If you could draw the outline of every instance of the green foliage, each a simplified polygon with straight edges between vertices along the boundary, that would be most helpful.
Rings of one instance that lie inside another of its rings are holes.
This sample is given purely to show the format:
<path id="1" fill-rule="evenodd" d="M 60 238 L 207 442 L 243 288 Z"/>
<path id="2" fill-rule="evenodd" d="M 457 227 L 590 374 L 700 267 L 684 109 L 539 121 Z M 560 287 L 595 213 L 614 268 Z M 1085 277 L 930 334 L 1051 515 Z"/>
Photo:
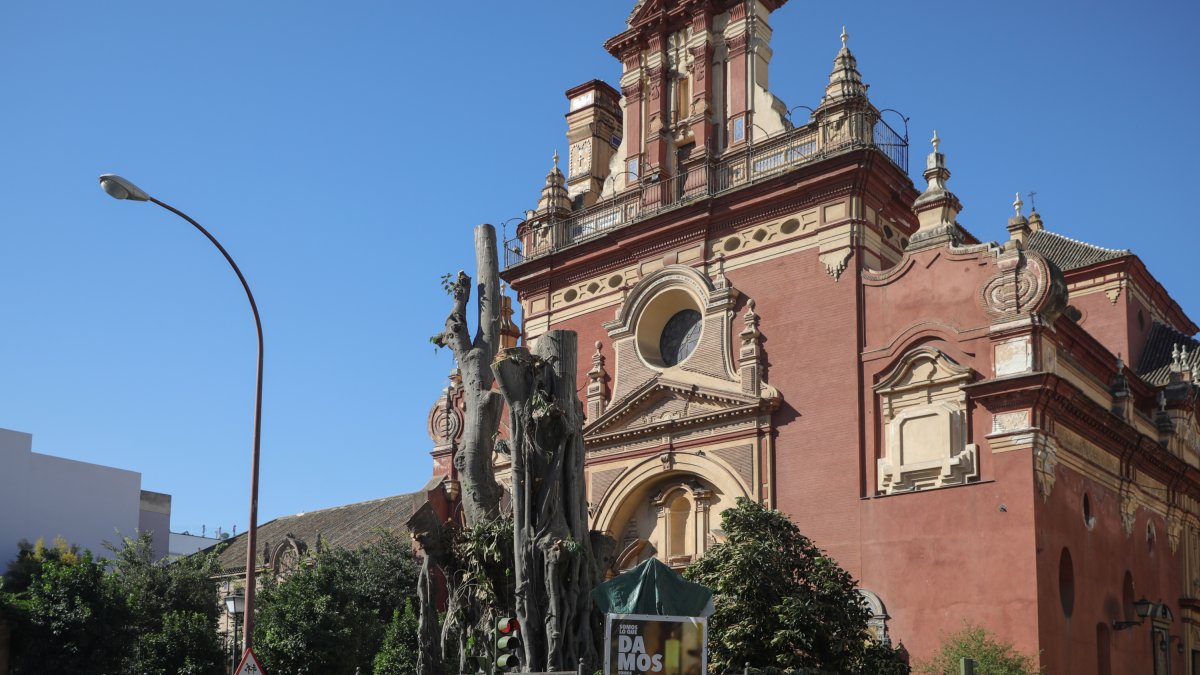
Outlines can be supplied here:
<path id="1" fill-rule="evenodd" d="M 124 538 L 120 548 L 110 547 L 114 555 L 111 565 L 115 587 L 126 610 L 127 670 L 142 675 L 219 675 L 224 669 L 224 651 L 216 631 L 221 607 L 213 577 L 219 570 L 216 554 L 195 554 L 171 563 L 155 559 L 151 538 L 143 532 L 137 539 Z"/>
<path id="2" fill-rule="evenodd" d="M 144 675 L 221 675 L 225 669 L 223 647 L 212 618 L 204 613 L 173 610 L 163 615 L 161 624 L 156 630 L 138 636 L 136 640 L 136 662 L 128 672 Z"/>
<path id="3" fill-rule="evenodd" d="M 255 650 L 268 672 L 293 674 L 316 673 L 332 675 L 354 675 L 357 669 L 369 674 L 395 611 L 414 595 L 419 569 L 407 543 L 387 534 L 376 543 L 355 551 L 338 549 L 318 553 L 313 563 L 281 580 L 264 580 L 258 598 L 255 628 Z"/>
<path id="4" fill-rule="evenodd" d="M 477 523 L 474 527 L 456 531 L 452 540 L 454 568 L 451 572 L 450 597 L 446 614 L 442 617 L 443 635 L 452 638 L 443 640 L 444 662 L 449 669 L 459 664 L 465 672 L 474 672 L 473 662 L 492 663 L 496 619 L 512 612 L 511 600 L 514 596 L 513 550 L 514 524 L 511 515 Z"/>
<path id="5" fill-rule="evenodd" d="M 374 675 L 410 675 L 417 671 L 418 649 L 418 633 L 419 621 L 411 599 L 406 601 L 403 613 L 398 610 L 394 612 L 392 621 L 387 628 L 382 646 L 374 660 Z"/>
<path id="6" fill-rule="evenodd" d="M 916 671 L 922 675 L 959 675 L 961 658 L 971 658 L 977 662 L 976 675 L 1040 675 L 1043 671 L 1037 666 L 1035 658 L 1018 652 L 1013 645 L 1001 641 L 984 627 L 965 622 L 962 629 L 943 638 L 939 651 L 928 661 L 919 665 Z"/>
<path id="7" fill-rule="evenodd" d="M 145 533 L 136 539 L 124 539 L 122 549 L 112 548 L 115 557 L 113 561 L 94 560 L 90 552 L 80 553 L 61 539 L 48 549 L 41 540 L 34 544 L 22 542 L 18 556 L 8 567 L 8 578 L 17 581 L 0 591 L 0 604 L 14 625 L 12 639 L 13 675 L 38 675 L 42 673 L 170 675 L 218 675 L 223 672 L 224 653 L 216 632 L 218 606 L 215 586 L 209 577 L 217 571 L 215 556 L 194 556 L 173 564 L 154 560 L 150 538 Z"/>
<path id="8" fill-rule="evenodd" d="M 8 592 L 21 593 L 28 589 L 33 578 L 46 561 L 63 561 L 71 565 L 79 561 L 79 550 L 77 546 L 70 545 L 61 537 L 57 537 L 51 547 L 47 548 L 42 537 L 33 543 L 23 539 L 18 543 L 18 555 L 8 563 L 5 579 Z"/>
<path id="9" fill-rule="evenodd" d="M 748 663 L 753 667 L 791 669 L 811 668 L 844 673 L 907 673 L 907 668 L 892 649 L 870 647 L 865 627 L 870 614 L 856 590 L 856 581 L 833 560 L 824 554 L 781 511 L 769 510 L 752 501 L 740 497 L 735 508 L 722 512 L 722 527 L 728 540 L 715 546 L 686 570 L 685 576 L 714 590 L 715 613 L 709 618 L 710 668 L 715 672 L 735 671 Z"/>
<path id="10" fill-rule="evenodd" d="M 44 558 L 32 573 L 25 595 L 27 613 L 18 623 L 12 637 L 12 675 L 38 675 L 42 673 L 71 673 L 77 675 L 100 675 L 117 671 L 123 654 L 121 627 L 125 622 L 124 609 L 107 578 L 103 563 L 93 560 L 90 553 L 84 553 L 71 560 Z"/>

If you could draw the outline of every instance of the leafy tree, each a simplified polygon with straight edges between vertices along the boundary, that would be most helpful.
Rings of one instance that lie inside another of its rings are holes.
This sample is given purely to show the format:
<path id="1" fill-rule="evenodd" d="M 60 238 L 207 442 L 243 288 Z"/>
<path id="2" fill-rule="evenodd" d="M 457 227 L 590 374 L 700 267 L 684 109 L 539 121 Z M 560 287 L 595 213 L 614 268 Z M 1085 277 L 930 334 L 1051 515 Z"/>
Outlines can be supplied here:
<path id="1" fill-rule="evenodd" d="M 130 673 L 141 675 L 218 675 L 224 671 L 223 652 L 216 630 L 218 600 L 211 576 L 218 570 L 215 556 L 193 556 L 172 564 L 154 560 L 150 536 L 144 534 L 135 539 L 123 539 L 121 548 L 113 547 L 114 560 L 98 560 L 59 539 L 48 549 L 40 539 L 36 544 L 21 543 L 18 557 L 8 567 L 8 579 L 15 579 L 18 592 L 0 591 L 0 604 L 14 626 L 12 637 L 13 675 L 39 675 L 43 673 L 71 673 L 75 675 Z"/>
<path id="2" fill-rule="evenodd" d="M 124 538 L 121 547 L 109 547 L 114 555 L 112 564 L 114 588 L 126 610 L 125 639 L 130 648 L 127 652 L 126 669 L 140 675 L 220 675 L 224 670 L 224 651 L 216 630 L 220 609 L 216 586 L 211 578 L 220 568 L 215 553 L 191 555 L 174 562 L 155 560 L 152 542 L 148 534 L 142 533 L 136 539 Z"/>
<path id="3" fill-rule="evenodd" d="M 420 565 L 412 551 L 412 545 L 408 539 L 402 539 L 389 532 L 381 532 L 378 540 L 346 557 L 353 560 L 350 566 L 353 583 L 360 600 L 386 621 L 391 618 L 395 610 L 403 608 L 408 600 L 414 596 Z"/>
<path id="4" fill-rule="evenodd" d="M 18 544 L 18 554 L 7 566 L 5 577 L 8 591 L 14 593 L 20 593 L 28 589 L 33 578 L 45 561 L 60 560 L 72 565 L 79 561 L 79 550 L 77 546 L 68 544 L 62 537 L 56 537 L 51 548 L 46 548 L 44 538 L 39 538 L 32 544 L 23 538 Z"/>
<path id="5" fill-rule="evenodd" d="M 394 612 L 392 621 L 387 628 L 382 646 L 374 661 L 374 675 L 410 675 L 417 671 L 418 619 L 411 599 L 406 601 L 403 613 L 398 610 Z"/>
<path id="6" fill-rule="evenodd" d="M 962 629 L 943 638 L 939 652 L 928 661 L 919 665 L 917 671 L 922 675 L 957 675 L 960 670 L 960 662 L 964 657 L 976 660 L 976 675 L 1040 675 L 1041 671 L 1034 658 L 1017 651 L 1013 645 L 999 640 L 996 636 L 984 627 L 965 622 Z"/>
<path id="7" fill-rule="evenodd" d="M 374 544 L 355 551 L 338 549 L 318 553 L 313 563 L 280 580 L 267 579 L 263 584 L 258 599 L 254 636 L 256 653 L 269 673 L 353 675 L 358 671 L 369 673 L 396 610 L 415 593 L 416 561 L 408 546 L 394 536 L 386 535 Z"/>
<path id="8" fill-rule="evenodd" d="M 866 630 L 869 613 L 856 589 L 856 580 L 806 538 L 784 513 L 769 509 L 741 497 L 735 507 L 722 513 L 722 527 L 728 540 L 715 546 L 684 572 L 686 577 L 714 590 L 715 613 L 709 618 L 710 668 L 715 672 L 733 671 L 748 663 L 757 668 L 815 669 L 843 673 L 908 673 L 895 650 L 870 646 Z"/>
<path id="9" fill-rule="evenodd" d="M 88 551 L 72 562 L 61 559 L 44 559 L 34 573 L 25 594 L 27 613 L 13 634 L 13 675 L 38 675 L 42 673 L 71 673 L 77 675 L 100 675 L 117 672 L 123 652 L 120 628 L 126 621 L 123 605 L 114 594 L 112 584 L 108 583 L 103 563 L 94 560 Z"/>
<path id="10" fill-rule="evenodd" d="M 135 651 L 136 657 L 126 671 L 140 675 L 220 675 L 225 672 L 224 651 L 213 620 L 204 613 L 173 610 L 163 615 L 161 625 L 154 631 L 137 636 Z"/>

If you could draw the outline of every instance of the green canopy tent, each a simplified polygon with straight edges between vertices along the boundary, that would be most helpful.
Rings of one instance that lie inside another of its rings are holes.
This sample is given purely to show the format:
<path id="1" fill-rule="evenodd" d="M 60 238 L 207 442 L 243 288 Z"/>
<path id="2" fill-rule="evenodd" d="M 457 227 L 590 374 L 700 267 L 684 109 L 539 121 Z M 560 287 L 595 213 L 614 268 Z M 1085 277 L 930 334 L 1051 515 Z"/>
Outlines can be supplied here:
<path id="1" fill-rule="evenodd" d="M 655 558 L 650 558 L 629 571 L 599 585 L 592 592 L 592 599 L 597 609 L 604 613 L 700 617 L 710 616 L 713 611 L 711 590 L 704 586 L 688 581 Z"/>

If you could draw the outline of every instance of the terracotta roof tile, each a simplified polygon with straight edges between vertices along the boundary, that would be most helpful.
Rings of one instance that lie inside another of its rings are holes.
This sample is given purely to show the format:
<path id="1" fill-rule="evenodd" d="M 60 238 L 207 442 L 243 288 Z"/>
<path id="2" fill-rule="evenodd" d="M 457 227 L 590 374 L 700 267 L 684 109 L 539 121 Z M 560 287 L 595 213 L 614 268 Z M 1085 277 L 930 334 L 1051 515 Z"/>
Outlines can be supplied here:
<path id="1" fill-rule="evenodd" d="M 1200 363 L 1200 342 L 1168 325 L 1154 321 L 1137 367 L 1137 373 L 1144 381 L 1155 386 L 1163 386 L 1169 383 L 1173 352 L 1176 347 L 1187 347 L 1189 353 L 1188 368 L 1196 368 Z"/>
<path id="2" fill-rule="evenodd" d="M 1047 230 L 1038 230 L 1031 233 L 1027 242 L 1027 248 L 1041 253 L 1064 272 L 1089 266 L 1097 263 L 1132 255 L 1132 251 L 1125 249 L 1108 249 L 1081 242 Z"/>
<path id="3" fill-rule="evenodd" d="M 318 533 L 324 544 L 330 548 L 355 549 L 371 543 L 379 538 L 381 530 L 404 536 L 407 532 L 404 524 L 420 504 L 424 493 L 417 492 L 276 518 L 257 527 L 257 565 L 264 565 L 263 546 L 268 545 L 272 551 L 286 540 L 289 535 L 306 544 L 311 549 L 316 547 Z M 226 573 L 244 572 L 246 561 L 246 533 L 242 533 L 216 546 L 227 545 L 219 556 Z"/>

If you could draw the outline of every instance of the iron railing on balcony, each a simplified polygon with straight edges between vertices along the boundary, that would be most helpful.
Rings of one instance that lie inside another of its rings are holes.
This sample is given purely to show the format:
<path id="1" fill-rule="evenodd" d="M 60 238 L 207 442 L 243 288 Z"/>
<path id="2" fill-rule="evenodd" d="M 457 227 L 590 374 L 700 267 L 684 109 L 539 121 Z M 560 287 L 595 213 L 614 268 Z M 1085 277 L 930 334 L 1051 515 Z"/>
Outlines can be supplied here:
<path id="1" fill-rule="evenodd" d="M 742 151 L 690 167 L 673 176 L 660 175 L 656 181 L 644 180 L 563 219 L 524 225 L 515 236 L 504 241 L 506 269 L 589 240 L 630 224 L 676 208 L 763 181 L 832 156 L 863 148 L 878 150 L 904 172 L 908 172 L 908 139 L 895 131 L 873 111 L 860 111 L 790 129 L 758 143 L 751 143 Z"/>

